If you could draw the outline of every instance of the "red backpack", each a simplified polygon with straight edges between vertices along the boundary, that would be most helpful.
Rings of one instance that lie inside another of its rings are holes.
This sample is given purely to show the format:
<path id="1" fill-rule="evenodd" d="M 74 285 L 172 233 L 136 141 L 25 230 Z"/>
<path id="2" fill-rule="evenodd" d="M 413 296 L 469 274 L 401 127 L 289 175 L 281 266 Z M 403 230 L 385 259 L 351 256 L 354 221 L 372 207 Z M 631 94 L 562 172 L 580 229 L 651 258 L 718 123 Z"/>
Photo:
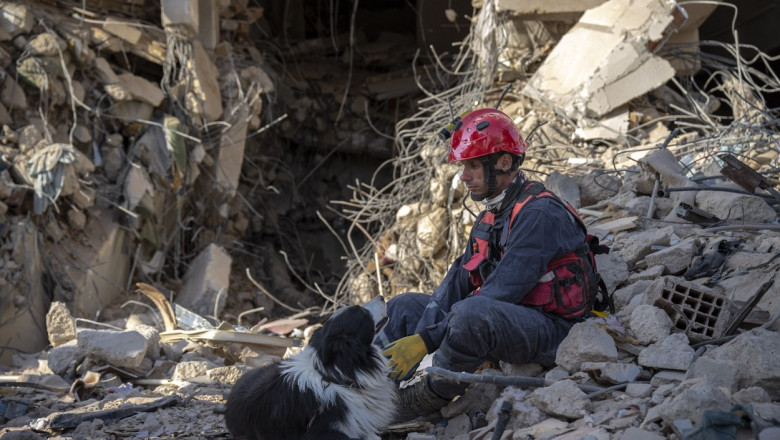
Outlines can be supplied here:
<path id="1" fill-rule="evenodd" d="M 528 182 L 524 186 L 521 196 L 522 200 L 516 203 L 512 211 L 509 224 L 503 232 L 499 245 L 503 253 L 512 223 L 524 206 L 541 197 L 550 197 L 563 205 L 577 222 L 585 233 L 585 241 L 581 247 L 549 263 L 545 274 L 520 302 L 520 304 L 537 307 L 546 312 L 570 319 L 581 319 L 593 309 L 603 311 L 608 309 L 614 314 L 614 306 L 612 298 L 598 272 L 594 254 L 607 254 L 610 248 L 599 244 L 598 238 L 587 233 L 587 228 L 575 209 L 556 195 L 546 190 L 540 182 Z M 483 281 L 490 273 L 485 273 L 485 264 L 491 262 L 489 239 L 495 218 L 493 212 L 487 211 L 475 228 L 474 236 L 475 240 L 473 257 L 462 266 L 469 271 L 472 283 L 476 288 L 474 294 L 478 293 Z M 499 255 L 495 261 L 501 260 Z M 601 299 L 597 298 L 601 292 Z"/>

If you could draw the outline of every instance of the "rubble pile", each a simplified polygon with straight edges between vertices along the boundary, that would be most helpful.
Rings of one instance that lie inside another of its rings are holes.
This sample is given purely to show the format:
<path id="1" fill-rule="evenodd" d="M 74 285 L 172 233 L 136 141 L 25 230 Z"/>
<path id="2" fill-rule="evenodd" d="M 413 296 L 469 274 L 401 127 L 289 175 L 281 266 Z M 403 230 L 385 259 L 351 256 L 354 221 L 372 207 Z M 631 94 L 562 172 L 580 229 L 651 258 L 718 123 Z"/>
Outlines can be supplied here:
<path id="1" fill-rule="evenodd" d="M 10 335 L 0 352 L 0 361 L 7 364 L 15 352 L 37 352 L 47 345 L 44 319 L 50 300 L 64 301 L 79 319 L 106 321 L 126 315 L 143 298 L 134 293 L 134 282 L 148 282 L 175 295 L 177 304 L 217 323 L 249 309 L 264 309 L 249 318 L 256 322 L 281 310 L 322 309 L 320 294 L 330 293 L 341 278 L 340 259 L 328 255 L 344 251 L 323 224 L 339 217 L 327 210 L 330 197 L 340 197 L 353 176 L 390 156 L 392 123 L 379 108 L 397 100 L 396 113 L 407 113 L 413 96 L 407 83 L 388 83 L 375 72 L 394 73 L 392 66 L 409 66 L 413 53 L 397 49 L 408 41 L 386 35 L 369 43 L 363 34 L 329 40 L 307 38 L 298 25 L 293 46 L 281 56 L 263 8 L 247 1 L 106 1 L 89 7 L 70 1 L 6 2 L 0 5 L 0 47 L 2 54 L 0 212 L 4 219 L 0 332 Z M 349 94 L 334 69 L 350 65 L 336 50 L 345 46 L 355 51 Z M 345 155 L 353 155 L 365 163 L 359 169 L 351 170 Z M 278 302 L 260 292 L 255 284 L 267 289 Z"/>
<path id="2" fill-rule="evenodd" d="M 21 248 L 3 262 L 2 331 L 9 336 L 1 358 L 7 362 L 14 351 L 29 352 L 41 349 L 47 331 L 42 324 L 51 299 L 66 301 L 76 317 L 104 319 L 110 306 L 125 299 L 136 274 L 147 280 L 183 276 L 191 258 L 211 243 L 224 244 L 224 237 L 241 237 L 249 223 L 235 196 L 239 183 L 246 135 L 263 124 L 262 94 L 274 89 L 259 65 L 248 67 L 249 60 L 235 55 L 236 63 L 221 71 L 208 51 L 219 51 L 219 27 L 208 27 L 221 17 L 216 9 L 187 14 L 173 1 L 144 10 L 142 2 L 111 2 L 95 11 L 65 2 L 57 5 L 7 2 L 0 5 L 3 62 L 2 125 L 2 210 L 4 218 L 3 243 Z M 209 231 L 198 236 L 193 231 L 208 225 Z"/>
<path id="3" fill-rule="evenodd" d="M 390 119 L 382 120 L 371 107 L 394 93 L 404 94 L 409 81 L 346 102 L 345 90 L 391 77 L 368 80 L 372 55 L 397 47 L 398 39 L 383 40 L 347 61 L 364 65 L 346 87 L 342 72 L 302 68 L 290 78 L 254 46 L 220 43 L 220 32 L 246 36 L 263 13 L 234 0 L 215 10 L 182 15 L 183 7 L 143 11 L 155 25 L 127 25 L 128 12 L 142 2 L 106 2 L 101 16 L 69 4 L 67 17 L 45 3 L 38 8 L 7 2 L 0 6 L 0 47 L 6 51 L 0 113 L 4 130 L 0 151 L 8 169 L 0 172 L 0 197 L 7 221 L 3 234 L 2 323 L 14 316 L 14 332 L 27 332 L 2 379 L 0 438 L 228 438 L 220 412 L 225 394 L 243 371 L 297 352 L 317 325 L 312 316 L 325 309 L 299 291 L 291 277 L 307 285 L 327 307 L 410 291 L 432 292 L 464 245 L 479 205 L 468 198 L 437 134 L 454 116 L 477 106 L 497 106 L 514 118 L 530 145 L 522 170 L 570 202 L 610 253 L 596 256 L 599 270 L 615 300 L 616 312 L 577 323 L 560 347 L 555 366 L 488 364 L 474 375 L 430 369 L 425 374 L 448 374 L 475 385 L 433 419 L 389 426 L 383 439 L 605 439 L 706 438 L 714 427 L 763 439 L 776 438 L 780 429 L 780 286 L 776 279 L 780 247 L 777 112 L 766 100 L 780 85 L 764 53 L 745 58 L 733 45 L 712 42 L 734 59 L 702 51 L 697 30 L 717 5 L 681 5 L 653 0 L 562 2 L 546 9 L 527 1 L 475 1 L 478 11 L 456 57 L 432 65 L 446 89 L 414 80 L 425 92 L 414 113 L 394 126 L 396 154 L 381 165 L 394 175 L 385 187 L 374 180 L 348 187 L 353 199 L 336 201 L 348 268 L 330 296 L 318 287 L 323 280 L 293 271 L 287 253 L 261 248 L 262 264 L 246 268 L 241 279 L 231 275 L 232 257 L 226 245 L 237 237 L 283 228 L 288 213 L 306 197 L 281 161 L 305 160 L 271 142 L 261 156 L 245 150 L 244 140 L 273 126 L 303 145 L 324 144 L 386 158 Z M 291 51 L 315 64 L 328 56 L 328 40 L 295 45 Z M 287 317 L 269 321 L 247 320 L 256 310 L 256 290 Z M 278 114 L 268 96 L 287 100 L 290 113 Z M 129 291 L 138 292 L 119 309 L 108 307 Z M 127 59 L 156 80 L 130 72 Z M 313 83 L 325 88 L 321 97 L 308 95 Z M 321 135 L 323 126 L 335 126 L 332 139 Z M 173 301 L 164 291 L 162 280 L 177 293 Z"/>

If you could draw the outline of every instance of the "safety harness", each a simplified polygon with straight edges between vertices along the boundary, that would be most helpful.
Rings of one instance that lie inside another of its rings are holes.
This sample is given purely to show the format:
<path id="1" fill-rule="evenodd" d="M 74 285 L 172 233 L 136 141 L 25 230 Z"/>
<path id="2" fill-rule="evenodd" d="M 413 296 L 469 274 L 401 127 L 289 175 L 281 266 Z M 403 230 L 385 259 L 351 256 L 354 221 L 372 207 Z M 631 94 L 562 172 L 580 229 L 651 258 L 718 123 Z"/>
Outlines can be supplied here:
<path id="1" fill-rule="evenodd" d="M 491 250 L 490 237 L 495 221 L 494 212 L 486 211 L 474 229 L 473 257 L 462 266 L 469 272 L 472 283 L 475 287 L 474 294 L 478 293 L 484 281 L 490 274 L 500 260 L 508 242 L 510 228 L 516 217 L 527 204 L 543 197 L 551 198 L 564 206 L 583 231 L 585 235 L 585 242 L 576 250 L 568 253 L 548 264 L 547 271 L 534 288 L 525 295 L 520 304 L 537 307 L 546 312 L 570 319 L 581 319 L 593 309 L 603 311 L 608 309 L 614 314 L 614 304 L 605 284 L 598 273 L 594 254 L 605 254 L 609 252 L 609 247 L 599 244 L 598 238 L 587 233 L 587 228 L 575 209 L 552 192 L 547 191 L 541 183 L 529 181 L 524 184 L 519 201 L 513 207 L 509 222 L 504 228 L 498 243 L 498 249 Z M 597 299 L 601 292 L 601 300 Z"/>

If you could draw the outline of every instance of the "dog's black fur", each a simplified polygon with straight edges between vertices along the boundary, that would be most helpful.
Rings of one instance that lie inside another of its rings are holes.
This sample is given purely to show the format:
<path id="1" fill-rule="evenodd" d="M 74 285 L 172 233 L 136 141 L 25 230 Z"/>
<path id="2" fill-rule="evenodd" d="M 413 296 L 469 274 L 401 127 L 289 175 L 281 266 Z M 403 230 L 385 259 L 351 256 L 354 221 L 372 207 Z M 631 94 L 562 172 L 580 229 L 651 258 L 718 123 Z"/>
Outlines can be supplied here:
<path id="1" fill-rule="evenodd" d="M 288 440 L 292 439 L 317 440 L 379 439 L 377 432 L 392 421 L 395 409 L 395 386 L 388 376 L 387 362 L 379 348 L 372 344 L 378 326 L 368 309 L 358 306 L 350 306 L 339 310 L 320 328 L 314 332 L 307 347 L 297 354 L 280 362 L 248 371 L 235 384 L 228 398 L 225 418 L 227 426 L 232 435 L 249 440 Z"/>

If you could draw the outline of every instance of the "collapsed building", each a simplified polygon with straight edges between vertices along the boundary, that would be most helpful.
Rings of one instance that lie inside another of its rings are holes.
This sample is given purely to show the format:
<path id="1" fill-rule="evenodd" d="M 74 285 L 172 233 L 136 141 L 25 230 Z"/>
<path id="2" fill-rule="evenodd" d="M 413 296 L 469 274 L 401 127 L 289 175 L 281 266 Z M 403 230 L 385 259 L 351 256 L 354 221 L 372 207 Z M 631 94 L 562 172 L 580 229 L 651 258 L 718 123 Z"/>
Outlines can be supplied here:
<path id="1" fill-rule="evenodd" d="M 778 424 L 778 323 L 780 288 L 776 285 L 778 229 L 776 92 L 779 83 L 770 57 L 752 43 L 699 41 L 704 28 L 725 7 L 646 0 L 569 2 L 443 2 L 430 10 L 419 1 L 416 16 L 429 20 L 401 34 L 359 35 L 354 22 L 408 21 L 408 13 L 351 9 L 329 23 L 340 31 L 307 38 L 305 21 L 329 22 L 288 2 L 270 2 L 265 8 L 242 1 L 131 1 L 87 6 L 49 0 L 31 5 L 7 2 L 0 6 L 4 68 L 2 99 L 2 205 L 5 214 L 0 356 L 19 395 L 1 401 L 10 430 L 2 435 L 35 431 L 67 436 L 162 437 L 178 432 L 217 438 L 225 432 L 215 408 L 241 371 L 293 353 L 321 318 L 340 305 L 411 290 L 432 292 L 462 247 L 479 206 L 468 200 L 437 133 L 453 116 L 479 105 L 497 105 L 513 118 L 531 145 L 523 169 L 576 207 L 591 231 L 613 249 L 597 263 L 619 307 L 616 315 L 579 324 L 560 348 L 556 367 L 498 365 L 482 371 L 466 395 L 443 410 L 446 427 L 422 423 L 389 431 L 388 438 L 487 438 L 501 427 L 505 436 L 547 438 L 680 438 L 700 427 L 706 409 L 728 414 L 734 405 L 750 404 L 755 434 Z M 491 375 L 517 380 L 506 389 L 484 381 Z M 529 390 L 520 386 L 528 376 L 542 381 Z M 427 51 L 401 50 L 419 44 Z"/>

